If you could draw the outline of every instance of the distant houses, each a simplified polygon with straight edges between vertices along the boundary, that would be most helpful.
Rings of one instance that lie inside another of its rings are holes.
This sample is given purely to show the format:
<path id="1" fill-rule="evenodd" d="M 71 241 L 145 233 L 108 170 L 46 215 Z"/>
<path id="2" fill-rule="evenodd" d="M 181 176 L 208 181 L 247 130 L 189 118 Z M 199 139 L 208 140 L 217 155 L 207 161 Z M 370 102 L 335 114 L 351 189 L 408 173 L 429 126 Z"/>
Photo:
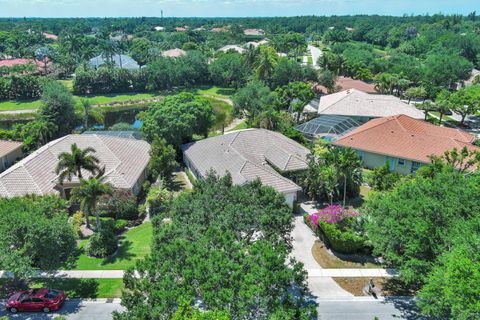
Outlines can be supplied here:
<path id="1" fill-rule="evenodd" d="M 227 45 L 217 50 L 218 51 L 223 52 L 225 53 L 230 51 L 234 51 L 238 53 L 242 54 L 247 50 L 237 45 Z"/>
<path id="2" fill-rule="evenodd" d="M 140 69 L 140 65 L 132 58 L 126 55 L 122 54 L 115 54 L 110 57 L 106 57 L 105 55 L 102 54 L 90 59 L 88 64 L 93 68 L 97 69 L 106 64 L 112 64 L 116 68 L 126 69 L 131 70 L 136 70 Z"/>
<path id="3" fill-rule="evenodd" d="M 90 147 L 95 149 L 95 155 L 100 161 L 99 165 L 105 168 L 105 181 L 111 184 L 114 188 L 128 191 L 134 194 L 138 193 L 146 176 L 147 165 L 150 159 L 150 145 L 144 141 L 112 136 L 91 134 L 83 135 L 76 135 L 72 134 L 52 141 L 38 149 L 0 174 L 0 196 L 5 197 L 24 196 L 29 194 L 44 195 L 50 194 L 67 195 L 72 188 L 79 186 L 79 181 L 77 177 L 61 184 L 55 171 L 58 161 L 58 155 L 63 152 L 69 152 L 71 145 L 75 143 L 81 150 Z M 87 172 L 81 172 L 86 179 L 91 175 Z"/>
<path id="4" fill-rule="evenodd" d="M 359 127 L 337 140 L 333 144 L 340 147 L 348 147 L 356 150 L 362 160 L 365 167 L 374 169 L 388 163 L 391 170 L 402 174 L 414 173 L 420 167 L 431 162 L 429 157 L 433 155 L 440 156 L 445 152 L 456 148 L 460 151 L 464 146 L 468 149 L 480 151 L 480 148 L 471 144 L 476 140 L 475 136 L 461 130 L 437 126 L 421 120 L 415 119 L 406 115 L 397 115 L 383 118 L 374 119 Z"/>
<path id="5" fill-rule="evenodd" d="M 177 58 L 183 56 L 184 56 L 188 53 L 186 51 L 178 48 L 174 48 L 176 49 L 167 50 L 162 52 L 162 56 L 165 57 Z"/>
<path id="6" fill-rule="evenodd" d="M 375 88 L 374 84 L 366 82 L 361 80 L 355 79 L 349 77 L 339 76 L 335 82 L 335 90 L 338 91 L 353 89 L 368 93 L 378 93 Z M 315 88 L 316 91 L 325 94 L 329 93 L 327 88 L 321 85 L 316 85 Z"/>
<path id="7" fill-rule="evenodd" d="M 265 35 L 265 31 L 262 29 L 245 29 L 244 32 L 245 35 L 250 36 L 261 36 Z"/>
<path id="8" fill-rule="evenodd" d="M 286 137 L 279 133 L 263 129 L 248 129 L 233 132 L 199 141 L 182 146 L 184 162 L 195 178 L 202 179 L 212 170 L 223 177 L 227 172 L 231 175 L 233 184 L 241 185 L 259 179 L 264 185 L 272 187 L 279 192 L 284 194 L 287 204 L 292 206 L 297 197 L 297 193 L 302 190 L 296 183 L 282 175 L 282 173 L 301 171 L 308 169 L 307 158 L 309 150 L 298 143 Z"/>

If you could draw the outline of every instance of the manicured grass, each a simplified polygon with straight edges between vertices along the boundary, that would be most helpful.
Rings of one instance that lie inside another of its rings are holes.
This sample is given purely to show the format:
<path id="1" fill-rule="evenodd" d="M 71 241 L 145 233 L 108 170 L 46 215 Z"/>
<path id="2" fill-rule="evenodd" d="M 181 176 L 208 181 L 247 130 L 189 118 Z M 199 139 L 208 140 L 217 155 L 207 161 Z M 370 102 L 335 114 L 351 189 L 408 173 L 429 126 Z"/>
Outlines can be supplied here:
<path id="1" fill-rule="evenodd" d="M 40 107 L 41 105 L 41 100 L 22 101 L 10 100 L 8 101 L 4 101 L 0 102 L 0 111 L 15 110 L 36 109 Z"/>
<path id="2" fill-rule="evenodd" d="M 124 234 L 116 255 L 109 258 L 95 258 L 87 256 L 83 251 L 83 247 L 86 245 L 88 240 L 84 240 L 80 241 L 80 249 L 81 253 L 78 258 L 75 265 L 72 269 L 79 270 L 125 270 L 134 266 L 136 261 L 143 258 L 150 253 L 150 249 L 152 238 L 152 225 L 149 221 L 129 230 Z"/>
<path id="3" fill-rule="evenodd" d="M 201 95 L 205 95 L 226 99 L 224 98 L 229 98 L 235 94 L 236 90 L 232 88 L 225 88 L 214 86 L 210 87 L 202 87 L 198 89 L 196 89 L 196 93 Z"/>
<path id="4" fill-rule="evenodd" d="M 313 65 L 313 60 L 312 56 L 309 55 L 307 58 L 307 61 L 308 65 Z"/>
<path id="5" fill-rule="evenodd" d="M 79 104 L 81 99 L 86 99 L 93 105 L 100 104 L 104 104 L 117 102 L 134 101 L 134 100 L 151 99 L 161 96 L 161 94 L 157 92 L 158 93 L 137 93 L 115 94 L 96 95 L 74 96 L 74 98 Z"/>
<path id="6" fill-rule="evenodd" d="M 244 121 L 242 122 L 229 131 L 233 131 L 237 130 L 248 129 L 249 127 L 246 121 Z"/>
<path id="7" fill-rule="evenodd" d="M 71 80 L 57 80 L 65 86 L 71 91 L 73 91 L 73 80 L 69 79 Z"/>
<path id="8" fill-rule="evenodd" d="M 63 278 L 51 278 L 47 279 L 35 279 L 28 283 L 17 286 L 13 286 L 10 279 L 0 279 L 0 299 L 7 297 L 9 293 L 19 290 L 23 290 L 29 288 L 45 287 L 52 288 L 64 291 L 69 298 L 115 298 L 120 297 L 123 287 L 123 279 L 111 279 L 107 278 L 103 279 L 85 279 Z"/>

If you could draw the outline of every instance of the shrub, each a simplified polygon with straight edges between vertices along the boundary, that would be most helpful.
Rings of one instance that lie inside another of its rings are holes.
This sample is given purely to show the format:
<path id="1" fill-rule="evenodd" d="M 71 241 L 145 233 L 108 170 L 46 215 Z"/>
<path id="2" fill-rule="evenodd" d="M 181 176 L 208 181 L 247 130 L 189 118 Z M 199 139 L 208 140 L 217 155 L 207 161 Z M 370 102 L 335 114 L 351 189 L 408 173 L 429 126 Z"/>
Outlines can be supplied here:
<path id="1" fill-rule="evenodd" d="M 117 247 L 117 241 L 114 230 L 114 226 L 109 223 L 104 223 L 99 231 L 93 234 L 89 239 L 88 243 L 86 247 L 86 252 L 89 256 L 102 258 L 108 256 L 112 254 L 116 251 Z"/>
<path id="2" fill-rule="evenodd" d="M 356 222 L 359 217 L 359 213 L 344 209 L 341 205 L 330 205 L 320 211 L 304 217 L 307 223 L 324 242 L 337 252 L 349 254 L 360 251 L 365 248 L 365 240 L 363 236 L 355 231 L 355 229 L 358 225 Z"/>
<path id="3" fill-rule="evenodd" d="M 81 232 L 80 228 L 83 223 L 84 217 L 83 212 L 79 211 L 78 211 L 74 213 L 72 217 L 72 221 L 71 224 L 74 231 L 80 238 L 81 236 Z"/>
<path id="4" fill-rule="evenodd" d="M 319 227 L 324 234 L 326 239 L 328 240 L 328 245 L 334 250 L 338 252 L 347 254 L 354 253 L 361 251 L 364 247 L 364 238 L 351 230 L 347 229 L 345 230 L 341 230 L 338 224 L 336 224 L 325 222 L 320 222 Z"/>
<path id="5" fill-rule="evenodd" d="M 384 166 L 376 168 L 370 173 L 367 181 L 373 190 L 379 191 L 383 191 L 390 190 L 400 181 L 401 177 L 399 173 L 390 171 L 389 163 L 387 162 Z"/>
<path id="6" fill-rule="evenodd" d="M 115 219 L 119 219 L 134 220 L 138 218 L 138 210 L 136 200 L 137 199 L 127 191 L 117 190 L 112 195 L 108 195 L 104 196 L 100 202 L 98 209 L 101 215 L 105 217 L 111 217 Z"/>

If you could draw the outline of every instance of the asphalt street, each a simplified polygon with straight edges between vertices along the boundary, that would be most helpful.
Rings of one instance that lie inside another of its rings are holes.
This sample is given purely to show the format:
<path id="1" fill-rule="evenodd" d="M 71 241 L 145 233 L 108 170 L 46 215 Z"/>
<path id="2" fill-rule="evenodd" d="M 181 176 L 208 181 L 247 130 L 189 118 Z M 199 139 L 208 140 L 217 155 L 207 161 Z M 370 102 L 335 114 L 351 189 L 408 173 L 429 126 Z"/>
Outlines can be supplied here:
<path id="1" fill-rule="evenodd" d="M 56 316 L 60 315 L 69 320 L 108 320 L 112 319 L 112 311 L 120 311 L 124 310 L 120 303 L 119 299 L 112 300 L 104 299 L 99 299 L 98 301 L 73 299 L 66 301 L 60 311 L 47 314 L 40 312 L 32 313 L 34 312 L 20 312 L 16 314 L 11 314 L 4 309 L 4 305 L 2 303 L 0 310 L 0 317 L 7 315 L 11 320 L 43 320 L 52 319 Z"/>

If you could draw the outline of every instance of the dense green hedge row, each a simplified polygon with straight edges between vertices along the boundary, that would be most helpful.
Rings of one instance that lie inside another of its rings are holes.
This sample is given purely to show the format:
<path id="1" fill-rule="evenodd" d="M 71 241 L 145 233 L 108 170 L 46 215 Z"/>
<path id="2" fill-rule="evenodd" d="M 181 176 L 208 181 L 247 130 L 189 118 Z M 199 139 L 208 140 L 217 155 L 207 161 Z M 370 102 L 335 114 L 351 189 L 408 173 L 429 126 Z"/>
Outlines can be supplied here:
<path id="1" fill-rule="evenodd" d="M 305 213 L 304 218 L 305 222 L 326 245 L 335 251 L 340 253 L 349 254 L 357 253 L 365 250 L 365 240 L 362 236 L 358 235 L 353 231 L 348 229 L 344 230 L 340 230 L 339 224 L 334 223 L 330 223 L 319 221 L 318 223 L 318 227 L 312 225 L 308 219 L 309 215 Z"/>
<path id="2" fill-rule="evenodd" d="M 46 78 L 29 75 L 25 75 L 23 76 L 16 76 L 0 77 L 0 100 L 19 100 L 36 99 L 41 96 L 43 85 L 49 80 Z"/>

